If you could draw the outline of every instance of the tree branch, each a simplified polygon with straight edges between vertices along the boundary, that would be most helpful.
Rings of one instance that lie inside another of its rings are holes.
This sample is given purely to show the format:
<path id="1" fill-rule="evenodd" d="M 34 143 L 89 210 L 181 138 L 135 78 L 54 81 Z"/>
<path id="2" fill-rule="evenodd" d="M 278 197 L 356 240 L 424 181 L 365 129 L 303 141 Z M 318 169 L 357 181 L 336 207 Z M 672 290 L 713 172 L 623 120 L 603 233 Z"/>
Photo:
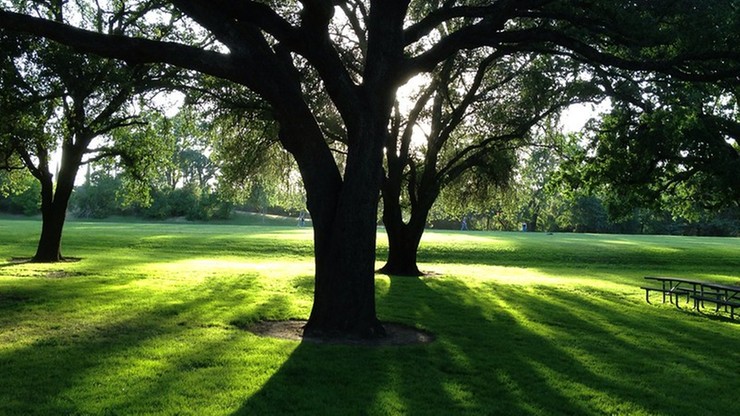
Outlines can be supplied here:
<path id="1" fill-rule="evenodd" d="M 259 79 L 250 75 L 251 71 L 244 69 L 260 67 L 260 63 L 238 60 L 234 56 L 201 49 L 177 43 L 114 35 L 106 35 L 43 19 L 6 11 L 0 9 L 0 27 L 18 32 L 42 36 L 69 46 L 79 52 L 90 53 L 109 58 L 120 59 L 132 64 L 151 63 L 162 62 L 208 74 L 252 86 L 259 86 Z"/>

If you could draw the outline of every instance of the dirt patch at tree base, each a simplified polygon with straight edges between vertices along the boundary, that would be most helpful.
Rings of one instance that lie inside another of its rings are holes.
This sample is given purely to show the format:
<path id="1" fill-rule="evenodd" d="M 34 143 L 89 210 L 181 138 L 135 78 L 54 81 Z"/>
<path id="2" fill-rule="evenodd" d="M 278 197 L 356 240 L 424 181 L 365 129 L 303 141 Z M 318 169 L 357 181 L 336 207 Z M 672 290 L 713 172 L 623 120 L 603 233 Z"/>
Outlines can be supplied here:
<path id="1" fill-rule="evenodd" d="M 245 329 L 260 336 L 324 344 L 335 344 L 369 346 L 393 346 L 426 344 L 434 341 L 434 336 L 428 332 L 402 324 L 394 323 L 383 323 L 386 333 L 386 337 L 368 339 L 353 337 L 316 337 L 303 335 L 303 329 L 306 324 L 306 320 L 290 320 L 288 321 L 263 321 L 250 325 Z"/>

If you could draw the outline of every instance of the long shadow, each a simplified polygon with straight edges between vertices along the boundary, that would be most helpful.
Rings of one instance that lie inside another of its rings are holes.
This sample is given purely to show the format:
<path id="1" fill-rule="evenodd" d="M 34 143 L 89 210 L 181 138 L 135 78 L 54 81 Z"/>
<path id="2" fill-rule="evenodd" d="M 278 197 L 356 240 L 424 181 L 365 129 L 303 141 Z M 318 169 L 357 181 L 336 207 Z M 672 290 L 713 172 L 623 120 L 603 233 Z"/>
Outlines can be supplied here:
<path id="1" fill-rule="evenodd" d="M 54 322 L 37 336 L 28 337 L 28 341 L 0 347 L 0 414 L 139 414 L 176 409 L 185 413 L 190 405 L 204 410 L 213 396 L 197 391 L 213 383 L 224 383 L 232 377 L 232 363 L 225 358 L 231 355 L 224 352 L 250 335 L 228 324 L 228 315 L 221 310 L 237 307 L 250 300 L 234 294 L 238 288 L 247 290 L 255 284 L 256 278 L 245 278 L 222 287 L 207 282 L 195 289 L 196 296 L 177 296 L 170 304 L 136 305 L 128 308 L 126 303 L 117 303 L 117 290 L 106 287 L 97 292 L 87 290 L 95 282 L 66 282 L 61 292 L 59 285 L 40 285 L 26 289 L 4 303 L 0 301 L 0 312 L 7 321 L 16 321 L 28 314 L 47 314 L 61 301 L 82 305 L 86 302 L 101 304 L 110 303 L 112 308 L 97 319 L 87 314 L 77 323 L 73 314 L 65 315 L 71 322 L 60 317 L 48 316 Z M 282 346 L 268 345 L 261 348 L 281 350 Z M 0 331 L 0 338 L 15 335 Z M 27 327 L 21 324 L 15 327 L 22 332 Z M 282 299 L 272 299 L 269 303 L 279 303 Z M 261 311 L 257 308 L 254 313 L 258 318 Z M 181 399 L 192 395 L 193 400 Z"/>
<path id="2" fill-rule="evenodd" d="M 419 261 L 429 263 L 462 264 L 482 264 L 500 266 L 529 267 L 555 267 L 567 264 L 616 265 L 641 267 L 664 267 L 678 264 L 700 268 L 709 264 L 716 264 L 728 269 L 740 267 L 740 257 L 732 255 L 734 248 L 729 244 L 725 244 L 722 249 L 708 250 L 703 248 L 704 244 L 693 242 L 690 247 L 670 247 L 666 250 L 652 250 L 637 244 L 622 245 L 600 238 L 591 238 L 582 235 L 573 239 L 564 234 L 558 234 L 546 239 L 544 235 L 509 235 L 505 244 L 500 246 L 495 243 L 495 236 L 487 236 L 488 242 L 482 246 L 474 244 L 448 245 L 422 242 L 418 254 Z M 380 247 L 378 256 L 383 259 L 387 254 L 387 247 Z M 557 245 L 558 250 L 549 250 L 553 245 Z M 735 241 L 729 238 L 728 242 Z"/>
<path id="3" fill-rule="evenodd" d="M 412 399 L 408 407 L 423 409 L 419 414 L 443 414 L 448 410 L 458 413 L 473 414 L 518 414 L 549 413 L 588 414 L 580 404 L 569 401 L 562 391 L 549 384 L 545 378 L 538 377 L 531 360 L 536 358 L 522 352 L 524 345 L 539 345 L 538 354 L 553 355 L 548 344 L 543 342 L 538 335 L 520 324 L 516 318 L 506 313 L 502 308 L 494 306 L 496 298 L 489 293 L 476 293 L 476 289 L 467 286 L 461 281 L 446 278 L 418 279 L 392 278 L 391 288 L 395 285 L 401 293 L 408 297 L 412 292 L 416 310 L 424 312 L 421 318 L 436 325 L 430 329 L 438 335 L 440 342 L 429 356 L 431 366 L 412 378 L 423 379 L 431 372 L 439 385 L 427 396 L 412 395 L 413 389 L 405 389 Z M 567 367 L 571 373 L 578 368 L 571 362 Z M 438 397 L 445 397 L 446 402 L 440 401 Z M 429 402 L 436 404 L 428 408 Z"/>
<path id="4" fill-rule="evenodd" d="M 0 263 L 0 268 L 6 268 L 20 265 L 30 263 L 31 259 L 30 257 L 26 258 L 12 258 L 4 263 Z"/>
<path id="5" fill-rule="evenodd" d="M 73 399 L 64 397 L 65 393 L 73 389 L 87 373 L 96 369 L 109 357 L 119 355 L 169 331 L 184 331 L 176 325 L 169 327 L 161 327 L 158 317 L 159 313 L 167 312 L 166 308 L 161 311 L 144 314 L 138 314 L 77 332 L 72 336 L 61 334 L 54 336 L 46 336 L 36 340 L 29 345 L 0 352 L 0 366 L 4 371 L 4 375 L 0 383 L 1 399 L 0 413 L 17 414 L 28 412 L 29 404 L 39 414 L 66 414 L 85 413 L 78 408 Z M 178 308 L 187 308 L 194 305 L 183 305 Z"/>
<path id="6" fill-rule="evenodd" d="M 732 405 L 732 395 L 722 396 L 722 391 L 732 392 L 732 385 L 717 392 L 718 380 L 707 374 L 735 374 L 739 369 L 737 351 L 727 347 L 737 340 L 737 336 L 719 329 L 704 329 L 699 319 L 684 320 L 683 313 L 666 315 L 663 307 L 642 312 L 643 305 L 612 298 L 610 293 L 573 293 L 558 288 L 484 284 L 473 289 L 459 280 L 444 278 L 392 278 L 379 298 L 379 313 L 387 320 L 415 324 L 438 335 L 436 342 L 425 346 L 372 348 L 301 344 L 259 392 L 249 398 L 235 414 L 408 414 L 412 415 L 485 414 L 549 414 L 594 415 L 617 409 L 624 413 L 671 414 L 720 414 Z M 689 380 L 662 385 L 650 380 L 665 380 L 665 373 L 690 376 Z M 724 359 L 707 360 L 713 353 Z M 656 341 L 645 341 L 644 336 L 656 337 Z"/>
<path id="7" fill-rule="evenodd" d="M 430 345 L 378 348 L 301 344 L 273 377 L 234 414 L 407 414 L 411 415 L 444 414 L 525 414 L 529 409 L 525 402 L 518 399 L 498 383 L 490 381 L 484 374 L 495 374 L 495 368 L 486 368 L 484 359 L 477 362 L 478 357 L 495 353 L 496 347 L 489 344 L 494 338 L 489 338 L 496 328 L 479 307 L 465 303 L 465 288 L 452 282 L 442 286 L 443 294 L 430 288 L 419 279 L 409 278 L 392 278 L 389 291 L 381 298 L 381 314 L 387 314 L 382 305 L 386 300 L 395 305 L 395 298 L 403 298 L 404 307 L 396 308 L 388 320 L 415 322 L 439 335 L 439 339 Z M 437 309 L 456 311 L 464 320 L 452 327 L 439 323 L 449 321 L 449 317 L 439 320 Z M 508 317 L 509 327 L 514 321 Z"/>

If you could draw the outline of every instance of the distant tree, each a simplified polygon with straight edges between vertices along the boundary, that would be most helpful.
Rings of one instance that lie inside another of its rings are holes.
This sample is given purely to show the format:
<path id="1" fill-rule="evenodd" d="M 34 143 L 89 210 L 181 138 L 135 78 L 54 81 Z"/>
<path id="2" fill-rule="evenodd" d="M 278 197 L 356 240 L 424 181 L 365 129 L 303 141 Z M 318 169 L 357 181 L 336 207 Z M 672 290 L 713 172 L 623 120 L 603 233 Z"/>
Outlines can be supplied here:
<path id="1" fill-rule="evenodd" d="M 383 183 L 383 220 L 389 239 L 388 261 L 381 271 L 398 275 L 419 275 L 416 254 L 429 212 L 443 188 L 457 181 L 462 197 L 471 192 L 483 192 L 506 186 L 514 167 L 517 149 L 532 144 L 532 128 L 585 94 L 588 86 L 577 80 L 577 69 L 560 60 L 524 54 L 501 57 L 496 54 L 480 56 L 463 53 L 447 61 L 434 74 L 434 79 L 418 96 L 408 116 L 401 116 L 397 107 L 386 153 L 387 173 Z M 414 145 L 412 139 L 420 126 L 428 128 L 420 145 Z M 555 79 L 572 72 L 576 73 L 572 82 L 558 83 Z M 409 212 L 404 215 L 401 203 L 406 200 Z"/>
<path id="2" fill-rule="evenodd" d="M 205 154 L 211 152 L 211 134 L 210 127 L 195 113 L 197 109 L 190 105 L 184 105 L 174 116 L 168 117 L 160 113 L 152 113 L 149 117 L 150 128 L 146 126 L 147 134 L 154 136 L 165 145 L 162 150 L 171 154 L 169 161 L 159 166 L 161 174 L 158 179 L 163 182 L 163 186 L 173 189 L 192 184 L 201 190 L 210 187 L 210 182 L 216 179 L 217 165 Z"/>
<path id="3" fill-rule="evenodd" d="M 120 193 L 126 205 L 136 205 L 140 214 L 146 217 L 160 219 L 175 217 L 185 217 L 192 220 L 205 220 L 228 217 L 233 205 L 229 195 L 219 189 L 218 165 L 207 155 L 212 149 L 209 143 L 212 128 L 194 117 L 193 108 L 185 105 L 178 113 L 168 117 L 158 112 L 147 111 L 139 117 L 141 123 L 116 130 L 112 135 L 113 140 L 108 152 L 116 157 L 110 158 L 120 176 L 123 187 Z"/>
<path id="4" fill-rule="evenodd" d="M 4 43 L 13 43 L 21 46 L 2 50 L 0 54 L 3 69 L 1 81 L 3 93 L 0 97 L 0 113 L 4 119 L 1 145 L 5 169 L 13 169 L 20 165 L 28 169 L 41 185 L 41 210 L 43 223 L 37 251 L 32 260 L 38 262 L 53 262 L 63 259 L 61 249 L 62 232 L 69 202 L 80 166 L 106 157 L 121 156 L 137 147 L 140 143 L 129 143 L 127 150 L 119 145 L 115 148 L 103 142 L 117 129 L 137 123 L 133 99 L 139 93 L 158 87 L 160 72 L 148 68 L 76 54 L 68 48 L 40 40 L 28 40 L 3 33 Z M 51 1 L 47 7 L 32 6 L 37 11 L 60 23 L 66 22 L 67 9 L 62 1 Z M 90 19 L 88 23 L 102 28 L 102 16 L 84 13 L 92 10 L 86 9 L 75 18 Z M 128 23 L 120 21 L 111 25 L 106 29 L 114 33 Z M 60 153 L 58 171 L 54 171 L 53 156 L 56 151 Z M 127 161 L 134 165 L 140 159 L 129 154 Z"/>
<path id="5" fill-rule="evenodd" d="M 555 126 L 548 126 L 547 138 L 542 140 L 543 146 L 533 147 L 522 153 L 522 159 L 517 170 L 515 184 L 513 188 L 515 209 L 517 221 L 526 223 L 529 231 L 553 231 L 559 227 L 558 222 L 566 212 L 572 196 L 564 189 L 560 179 L 560 168 L 563 161 L 568 159 L 571 153 L 578 150 L 578 145 L 574 142 L 577 138 L 563 135 L 557 131 Z"/>
<path id="6" fill-rule="evenodd" d="M 0 170 L 0 211 L 7 212 L 13 214 L 20 214 L 29 216 L 36 215 L 40 212 L 40 184 L 26 170 L 9 172 Z"/>
<path id="7" fill-rule="evenodd" d="M 575 138 L 567 137 L 558 132 L 556 128 L 550 125 L 556 120 L 552 119 L 537 130 L 544 130 L 533 134 L 530 139 L 532 145 L 523 146 L 515 152 L 516 163 L 512 165 L 511 177 L 504 188 L 497 187 L 494 182 L 488 180 L 473 169 L 469 174 L 463 174 L 460 180 L 453 182 L 441 192 L 438 204 L 444 213 L 441 217 L 460 219 L 464 215 L 472 215 L 472 221 L 468 221 L 469 226 L 476 229 L 520 230 L 523 223 L 527 223 L 528 231 L 557 230 L 570 209 L 572 193 L 560 180 L 560 169 L 562 161 L 568 158 L 568 154 L 578 150 Z"/>
<path id="8" fill-rule="evenodd" d="M 279 146 L 278 127 L 269 108 L 258 97 L 242 88 L 217 83 L 213 86 L 217 91 L 206 97 L 200 97 L 200 104 L 212 107 L 209 117 L 209 128 L 210 144 L 213 150 L 210 158 L 214 163 L 213 167 L 218 173 L 220 194 L 247 209 L 265 213 L 272 207 L 279 207 L 285 211 L 295 213 L 306 209 L 305 192 L 298 167 L 291 155 Z"/>
<path id="9" fill-rule="evenodd" d="M 70 202 L 70 206 L 75 215 L 82 218 L 103 218 L 122 213 L 123 201 L 122 199 L 123 185 L 121 178 L 110 174 L 106 169 L 101 169 L 91 172 L 88 164 L 88 172 L 84 184 L 76 188 Z"/>

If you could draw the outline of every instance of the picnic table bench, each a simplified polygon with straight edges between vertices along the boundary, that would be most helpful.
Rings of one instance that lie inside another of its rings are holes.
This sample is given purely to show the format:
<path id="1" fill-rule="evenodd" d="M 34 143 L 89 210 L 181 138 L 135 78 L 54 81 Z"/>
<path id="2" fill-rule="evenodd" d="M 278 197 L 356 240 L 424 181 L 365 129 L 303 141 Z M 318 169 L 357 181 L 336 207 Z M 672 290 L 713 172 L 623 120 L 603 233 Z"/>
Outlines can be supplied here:
<path id="1" fill-rule="evenodd" d="M 660 282 L 662 286 L 658 287 L 641 286 L 641 289 L 645 290 L 647 303 L 650 303 L 649 296 L 650 292 L 660 292 L 663 296 L 663 303 L 665 303 L 667 297 L 676 307 L 680 309 L 679 300 L 679 296 L 686 295 L 686 304 L 693 298 L 694 304 L 694 309 L 699 310 L 707 302 L 715 304 L 717 313 L 722 306 L 725 312 L 729 312 L 732 320 L 734 317 L 735 309 L 740 307 L 740 286 L 722 284 L 693 279 L 672 277 L 646 276 L 645 279 Z"/>

